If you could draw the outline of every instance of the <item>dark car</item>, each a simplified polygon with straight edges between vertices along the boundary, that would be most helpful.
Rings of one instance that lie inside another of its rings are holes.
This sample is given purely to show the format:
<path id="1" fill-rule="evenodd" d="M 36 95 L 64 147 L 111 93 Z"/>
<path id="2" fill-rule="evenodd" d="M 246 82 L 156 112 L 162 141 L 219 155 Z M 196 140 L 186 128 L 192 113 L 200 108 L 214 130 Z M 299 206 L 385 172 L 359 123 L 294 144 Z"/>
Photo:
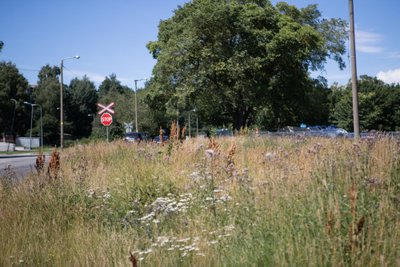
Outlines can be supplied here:
<path id="1" fill-rule="evenodd" d="M 158 143 L 160 143 L 165 142 L 169 140 L 169 137 L 167 135 L 163 135 L 162 137 L 162 141 L 160 141 L 160 136 L 156 136 L 153 140 L 153 142 Z"/>
<path id="2" fill-rule="evenodd" d="M 129 142 L 138 142 L 138 143 L 143 140 L 143 135 L 141 133 L 137 132 L 129 132 L 131 133 L 126 133 L 124 139 L 122 140 Z"/>

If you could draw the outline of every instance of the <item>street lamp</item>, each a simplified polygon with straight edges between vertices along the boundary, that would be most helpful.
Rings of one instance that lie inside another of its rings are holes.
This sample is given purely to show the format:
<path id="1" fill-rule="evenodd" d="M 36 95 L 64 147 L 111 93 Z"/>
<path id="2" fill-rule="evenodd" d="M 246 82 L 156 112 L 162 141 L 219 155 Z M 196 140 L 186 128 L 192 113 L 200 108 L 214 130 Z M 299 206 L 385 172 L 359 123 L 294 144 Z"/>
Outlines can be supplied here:
<path id="1" fill-rule="evenodd" d="M 33 113 L 33 109 L 36 105 L 37 106 L 40 108 L 40 144 L 42 152 L 43 150 L 43 124 L 42 117 L 43 119 L 42 112 L 42 106 L 38 104 L 30 103 L 25 101 L 24 104 L 30 105 L 31 107 L 31 121 L 30 138 L 30 150 L 32 145 L 31 143 L 32 135 L 32 129 Z"/>
<path id="2" fill-rule="evenodd" d="M 63 101 L 63 62 L 64 60 L 73 59 L 78 59 L 81 57 L 79 56 L 75 56 L 73 57 L 65 58 L 61 60 L 60 69 L 60 146 L 62 150 L 64 146 L 64 126 L 63 128 L 64 120 Z"/>
<path id="3" fill-rule="evenodd" d="M 41 127 L 40 132 L 41 134 L 40 139 L 41 151 L 43 151 L 43 121 L 42 117 L 43 119 L 42 112 L 42 106 L 38 104 L 33 104 L 33 106 L 39 106 L 40 110 L 40 129 Z"/>
<path id="4" fill-rule="evenodd" d="M 17 102 L 15 99 L 12 98 L 10 99 L 13 103 L 14 101 L 13 112 L 11 127 L 11 134 L 14 141 L 14 127 L 15 113 Z"/>
<path id="5" fill-rule="evenodd" d="M 136 79 L 134 80 L 135 84 L 135 128 L 137 133 L 138 131 L 138 114 L 137 105 L 138 107 L 137 100 L 137 82 L 140 81 L 147 80 L 147 78 L 142 78 L 144 79 Z"/>
<path id="6" fill-rule="evenodd" d="M 32 131 L 33 115 L 33 104 L 30 103 L 25 101 L 24 104 L 30 105 L 31 107 L 31 116 L 30 131 L 30 144 L 29 148 L 31 151 L 32 145 Z"/>

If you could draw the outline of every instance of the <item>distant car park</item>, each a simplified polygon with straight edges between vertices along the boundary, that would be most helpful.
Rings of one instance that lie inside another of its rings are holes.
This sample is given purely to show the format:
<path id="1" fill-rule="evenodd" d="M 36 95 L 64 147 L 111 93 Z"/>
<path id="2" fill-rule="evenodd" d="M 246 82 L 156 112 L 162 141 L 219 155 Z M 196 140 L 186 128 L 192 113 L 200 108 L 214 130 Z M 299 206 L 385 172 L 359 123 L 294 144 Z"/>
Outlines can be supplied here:
<path id="1" fill-rule="evenodd" d="M 317 126 L 301 127 L 291 126 L 287 126 L 285 127 L 280 129 L 276 132 L 272 132 L 268 133 L 271 135 L 284 136 L 313 136 L 330 137 L 334 138 L 339 137 L 347 137 L 349 133 L 345 130 L 344 129 L 333 126 Z"/>

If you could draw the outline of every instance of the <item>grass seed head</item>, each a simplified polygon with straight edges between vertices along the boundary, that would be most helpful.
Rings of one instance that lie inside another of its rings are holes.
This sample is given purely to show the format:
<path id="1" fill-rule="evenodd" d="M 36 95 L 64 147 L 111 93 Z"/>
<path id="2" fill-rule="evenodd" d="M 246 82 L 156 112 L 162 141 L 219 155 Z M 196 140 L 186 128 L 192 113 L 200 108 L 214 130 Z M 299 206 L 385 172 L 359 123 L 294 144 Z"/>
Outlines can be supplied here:
<path id="1" fill-rule="evenodd" d="M 56 148 L 52 151 L 51 158 L 48 167 L 48 174 L 50 179 L 56 180 L 58 177 L 60 169 L 60 157 L 59 153 Z"/>

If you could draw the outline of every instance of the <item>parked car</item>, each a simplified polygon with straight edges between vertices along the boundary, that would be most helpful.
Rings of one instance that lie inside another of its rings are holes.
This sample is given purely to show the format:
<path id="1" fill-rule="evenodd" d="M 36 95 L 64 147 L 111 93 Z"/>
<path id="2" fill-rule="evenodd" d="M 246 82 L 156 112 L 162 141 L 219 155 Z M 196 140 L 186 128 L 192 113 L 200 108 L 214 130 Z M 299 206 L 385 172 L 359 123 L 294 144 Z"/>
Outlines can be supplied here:
<path id="1" fill-rule="evenodd" d="M 160 141 L 160 136 L 156 136 L 153 140 L 153 142 L 157 143 L 157 144 L 168 141 L 169 139 L 170 138 L 166 135 L 163 135 L 162 137 L 162 141 Z"/>
<path id="2" fill-rule="evenodd" d="M 124 139 L 122 140 L 129 142 L 136 142 L 138 143 L 142 141 L 143 140 L 143 136 L 142 133 L 138 132 L 129 132 L 131 133 L 126 133 Z"/>
<path id="3" fill-rule="evenodd" d="M 329 126 L 322 130 L 323 135 L 330 137 L 346 137 L 348 134 L 349 133 L 345 130 L 341 128 L 338 128 L 334 126 Z"/>

